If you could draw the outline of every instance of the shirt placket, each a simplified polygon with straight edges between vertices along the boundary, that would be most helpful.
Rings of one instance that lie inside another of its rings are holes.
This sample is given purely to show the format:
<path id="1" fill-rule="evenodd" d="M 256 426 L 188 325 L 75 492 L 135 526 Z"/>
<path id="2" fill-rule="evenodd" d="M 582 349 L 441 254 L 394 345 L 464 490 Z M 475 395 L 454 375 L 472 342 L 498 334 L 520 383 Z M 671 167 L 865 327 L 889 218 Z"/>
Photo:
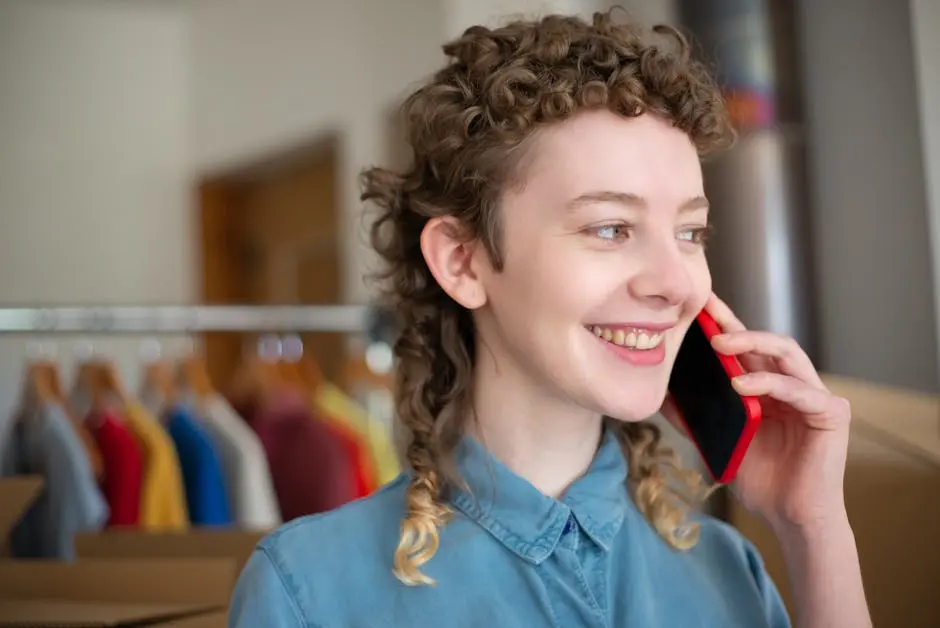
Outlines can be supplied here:
<path id="1" fill-rule="evenodd" d="M 589 576 L 597 575 L 587 571 L 591 569 L 582 558 L 590 550 L 573 515 L 569 515 L 560 540 L 555 550 L 552 560 L 547 562 L 557 573 L 550 575 L 548 579 L 551 598 L 555 607 L 555 614 L 561 626 L 568 628 L 583 626 L 593 628 L 606 628 L 609 624 L 609 616 L 599 602 L 597 595 L 602 592 L 592 589 L 591 583 L 597 579 Z"/>

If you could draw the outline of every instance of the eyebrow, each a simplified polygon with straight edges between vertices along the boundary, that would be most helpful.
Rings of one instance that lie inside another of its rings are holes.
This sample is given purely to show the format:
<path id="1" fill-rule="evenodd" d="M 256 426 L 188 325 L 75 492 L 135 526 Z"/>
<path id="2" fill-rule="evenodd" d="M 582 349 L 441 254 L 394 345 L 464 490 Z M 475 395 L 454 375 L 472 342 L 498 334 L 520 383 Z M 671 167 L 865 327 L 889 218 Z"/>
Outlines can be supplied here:
<path id="1" fill-rule="evenodd" d="M 630 208 L 647 209 L 650 205 L 645 198 L 636 194 L 624 192 L 602 190 L 589 192 L 578 196 L 567 203 L 567 207 L 572 211 L 588 205 L 599 203 L 613 203 L 622 205 Z M 682 212 L 709 208 L 709 201 L 703 196 L 696 196 L 688 199 L 679 205 L 678 210 Z"/>

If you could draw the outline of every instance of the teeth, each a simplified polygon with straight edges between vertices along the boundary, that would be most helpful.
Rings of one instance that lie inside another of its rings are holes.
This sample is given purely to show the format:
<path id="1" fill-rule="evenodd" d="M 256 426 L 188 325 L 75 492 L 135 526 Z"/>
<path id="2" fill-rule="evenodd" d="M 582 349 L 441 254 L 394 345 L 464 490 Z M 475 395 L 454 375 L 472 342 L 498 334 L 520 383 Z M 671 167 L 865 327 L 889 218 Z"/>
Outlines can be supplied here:
<path id="1" fill-rule="evenodd" d="M 630 330 L 618 329 L 614 330 L 598 326 L 594 326 L 590 329 L 596 336 L 617 345 L 638 350 L 649 350 L 658 347 L 661 343 L 664 336 L 657 332 L 638 330 Z"/>

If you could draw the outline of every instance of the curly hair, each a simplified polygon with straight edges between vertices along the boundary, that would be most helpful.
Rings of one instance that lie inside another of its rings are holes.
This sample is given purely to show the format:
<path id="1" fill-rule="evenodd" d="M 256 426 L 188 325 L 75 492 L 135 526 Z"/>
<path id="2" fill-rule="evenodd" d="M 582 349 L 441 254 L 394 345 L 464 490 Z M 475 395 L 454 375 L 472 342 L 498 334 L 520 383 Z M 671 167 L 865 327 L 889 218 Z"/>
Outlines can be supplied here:
<path id="1" fill-rule="evenodd" d="M 689 42 L 677 29 L 659 25 L 651 31 L 665 38 L 658 46 L 637 24 L 619 23 L 607 12 L 594 14 L 592 21 L 553 14 L 537 21 L 514 21 L 494 29 L 476 25 L 442 47 L 449 62 L 404 101 L 403 112 L 413 161 L 403 173 L 375 167 L 364 172 L 362 200 L 373 202 L 379 211 L 371 227 L 371 241 L 385 267 L 378 274 L 387 306 L 398 315 L 401 333 L 395 344 L 396 368 L 395 392 L 397 421 L 404 434 L 403 456 L 411 470 L 400 540 L 394 559 L 394 575 L 407 585 L 434 584 L 420 569 L 439 549 L 439 532 L 452 514 L 444 490 L 460 482 L 451 457 L 468 417 L 475 355 L 475 331 L 470 313 L 450 298 L 432 277 L 420 247 L 421 232 L 431 217 L 455 216 L 466 237 L 480 242 L 498 271 L 503 267 L 498 205 L 501 193 L 518 179 L 528 140 L 540 129 L 587 109 L 606 109 L 631 118 L 647 112 L 660 116 L 688 135 L 701 156 L 730 144 L 734 137 L 718 86 L 702 64 L 692 59 Z M 699 529 L 685 522 L 685 515 L 702 486 L 700 474 L 680 468 L 672 451 L 662 445 L 659 428 L 648 422 L 609 421 L 615 429 L 629 464 L 628 487 L 641 513 L 673 548 L 685 549 L 695 544 Z"/>

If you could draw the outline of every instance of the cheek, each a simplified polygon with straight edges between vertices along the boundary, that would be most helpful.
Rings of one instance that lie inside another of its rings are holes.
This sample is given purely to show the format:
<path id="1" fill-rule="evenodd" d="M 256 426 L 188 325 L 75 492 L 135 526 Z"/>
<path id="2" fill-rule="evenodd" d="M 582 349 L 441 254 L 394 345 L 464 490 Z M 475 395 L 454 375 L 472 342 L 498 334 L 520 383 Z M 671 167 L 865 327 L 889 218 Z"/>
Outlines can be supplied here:
<path id="1" fill-rule="evenodd" d="M 712 279 L 707 261 L 702 253 L 689 267 L 689 273 L 692 288 L 690 298 L 690 303 L 694 308 L 697 314 L 705 305 L 712 292 Z"/>
<path id="2" fill-rule="evenodd" d="M 557 250 L 553 251 L 532 251 L 526 256 L 517 256 L 508 260 L 503 272 L 489 277 L 488 290 L 494 304 L 498 301 L 500 310 L 512 309 L 525 316 L 535 325 L 553 319 L 570 319 L 572 315 L 577 316 L 600 298 L 604 290 L 604 278 L 597 273 L 586 272 L 582 264 L 575 263 L 574 259 L 567 258 Z"/>

